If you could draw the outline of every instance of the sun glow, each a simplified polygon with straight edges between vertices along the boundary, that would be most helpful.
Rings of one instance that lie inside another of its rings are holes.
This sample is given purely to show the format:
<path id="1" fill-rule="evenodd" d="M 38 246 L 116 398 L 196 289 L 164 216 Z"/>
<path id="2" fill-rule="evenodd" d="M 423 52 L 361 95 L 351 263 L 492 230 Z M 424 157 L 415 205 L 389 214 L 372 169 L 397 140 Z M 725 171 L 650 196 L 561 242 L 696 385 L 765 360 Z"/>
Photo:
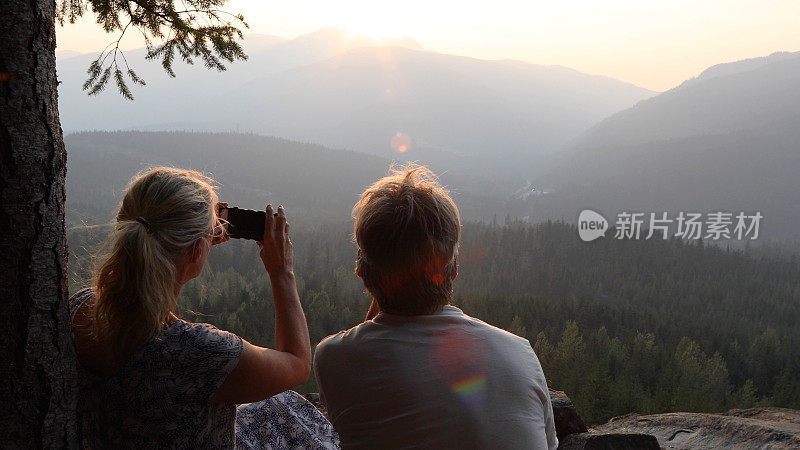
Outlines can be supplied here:
<path id="1" fill-rule="evenodd" d="M 363 11 L 356 14 L 350 14 L 344 15 L 336 22 L 351 33 L 357 35 L 367 35 L 376 39 L 397 38 L 408 36 L 412 30 L 407 25 L 407 19 L 398 14 L 390 8 L 381 8 L 377 11 Z"/>
<path id="2" fill-rule="evenodd" d="M 337 2 L 266 2 L 254 0 L 231 0 L 223 9 L 244 15 L 250 25 L 246 33 L 272 34 L 292 38 L 327 27 L 338 27 L 350 31 L 353 37 L 371 36 L 376 39 L 411 37 L 427 50 L 486 59 L 517 59 L 542 65 L 563 65 L 589 74 L 601 74 L 656 90 L 668 89 L 718 63 L 767 55 L 776 51 L 797 51 L 800 47 L 800 33 L 796 19 L 800 13 L 800 2 L 787 0 L 770 2 L 746 1 L 731 7 L 730 1 L 714 0 L 695 2 L 684 0 L 645 2 L 629 0 L 554 2 L 503 0 L 487 3 L 468 3 L 451 0 L 410 0 L 403 2 L 377 2 L 373 0 L 345 0 Z M 90 12 L 76 23 L 57 29 L 58 49 L 96 53 L 117 36 L 104 34 Z M 138 33 L 128 33 L 122 43 L 124 50 L 142 47 L 144 43 Z"/>

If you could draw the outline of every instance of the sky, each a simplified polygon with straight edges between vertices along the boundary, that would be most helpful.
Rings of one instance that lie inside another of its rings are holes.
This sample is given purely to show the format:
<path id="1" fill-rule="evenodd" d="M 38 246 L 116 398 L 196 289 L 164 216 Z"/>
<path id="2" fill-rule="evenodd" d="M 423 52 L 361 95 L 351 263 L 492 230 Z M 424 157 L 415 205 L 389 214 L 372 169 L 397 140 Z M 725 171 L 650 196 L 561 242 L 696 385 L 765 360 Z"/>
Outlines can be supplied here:
<path id="1" fill-rule="evenodd" d="M 517 1 L 495 0 L 488 2 L 437 0 L 406 0 L 399 2 L 368 0 L 304 1 L 232 0 L 225 8 L 232 12 L 241 12 L 250 26 L 246 33 L 271 34 L 291 38 L 328 26 L 335 26 L 381 38 L 412 37 L 428 50 L 487 59 L 516 59 L 537 64 L 567 66 L 586 73 L 604 75 L 657 91 L 670 89 L 714 64 L 767 55 L 777 51 L 800 51 L 800 0 L 593 0 Z M 98 52 L 117 37 L 103 33 L 89 13 L 76 24 L 57 29 L 58 51 Z M 123 43 L 123 49 L 143 47 L 141 38 L 132 33 Z"/>

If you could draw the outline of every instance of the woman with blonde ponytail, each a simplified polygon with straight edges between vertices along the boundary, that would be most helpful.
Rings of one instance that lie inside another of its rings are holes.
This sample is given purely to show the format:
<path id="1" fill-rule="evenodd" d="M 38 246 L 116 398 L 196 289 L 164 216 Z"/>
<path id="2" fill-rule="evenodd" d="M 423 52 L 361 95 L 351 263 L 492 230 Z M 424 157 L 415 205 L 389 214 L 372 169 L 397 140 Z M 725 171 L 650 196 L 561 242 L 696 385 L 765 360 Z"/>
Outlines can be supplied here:
<path id="1" fill-rule="evenodd" d="M 201 273 L 211 247 L 227 240 L 222 220 L 218 216 L 218 199 L 210 179 L 195 171 L 158 167 L 138 175 L 130 182 L 106 243 L 96 259 L 91 288 L 80 291 L 69 300 L 80 370 L 79 406 L 84 446 L 95 448 L 269 448 L 294 447 L 338 448 L 338 438 L 329 423 L 315 408 L 290 389 L 306 381 L 310 368 L 310 347 L 308 330 L 294 280 L 292 246 L 284 208 L 279 207 L 275 216 L 269 204 L 263 241 L 258 242 L 261 258 L 270 279 L 275 305 L 276 349 L 258 347 L 229 332 L 220 330 L 211 325 L 186 322 L 176 316 L 177 299 L 184 284 Z"/>

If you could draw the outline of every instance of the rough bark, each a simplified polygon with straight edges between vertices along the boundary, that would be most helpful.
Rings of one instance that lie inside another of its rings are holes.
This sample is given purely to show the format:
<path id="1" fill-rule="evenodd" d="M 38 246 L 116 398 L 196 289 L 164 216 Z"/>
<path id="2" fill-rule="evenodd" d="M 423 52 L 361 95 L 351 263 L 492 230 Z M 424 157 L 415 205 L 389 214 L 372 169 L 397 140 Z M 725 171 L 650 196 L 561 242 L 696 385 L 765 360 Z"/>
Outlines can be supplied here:
<path id="1" fill-rule="evenodd" d="M 66 157 L 57 108 L 57 84 L 55 68 L 55 2 L 51 0 L 1 0 L 0 5 L 0 274 L 0 381 L 0 423 L 3 429 L 2 444 L 3 448 L 77 448 L 75 378 L 76 365 L 66 306 L 66 251 L 64 213 Z"/>

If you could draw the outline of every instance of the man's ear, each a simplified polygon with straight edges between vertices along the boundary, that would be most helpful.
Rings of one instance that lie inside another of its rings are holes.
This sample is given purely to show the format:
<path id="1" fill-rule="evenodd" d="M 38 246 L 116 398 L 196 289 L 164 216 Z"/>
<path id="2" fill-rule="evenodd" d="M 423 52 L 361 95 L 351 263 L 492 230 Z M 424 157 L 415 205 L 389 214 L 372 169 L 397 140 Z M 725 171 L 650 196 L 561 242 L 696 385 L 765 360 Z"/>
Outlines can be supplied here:
<path id="1" fill-rule="evenodd" d="M 357 252 L 356 267 L 356 273 L 358 277 L 363 279 L 363 273 L 360 261 L 361 260 L 362 252 L 360 248 L 359 248 Z"/>

